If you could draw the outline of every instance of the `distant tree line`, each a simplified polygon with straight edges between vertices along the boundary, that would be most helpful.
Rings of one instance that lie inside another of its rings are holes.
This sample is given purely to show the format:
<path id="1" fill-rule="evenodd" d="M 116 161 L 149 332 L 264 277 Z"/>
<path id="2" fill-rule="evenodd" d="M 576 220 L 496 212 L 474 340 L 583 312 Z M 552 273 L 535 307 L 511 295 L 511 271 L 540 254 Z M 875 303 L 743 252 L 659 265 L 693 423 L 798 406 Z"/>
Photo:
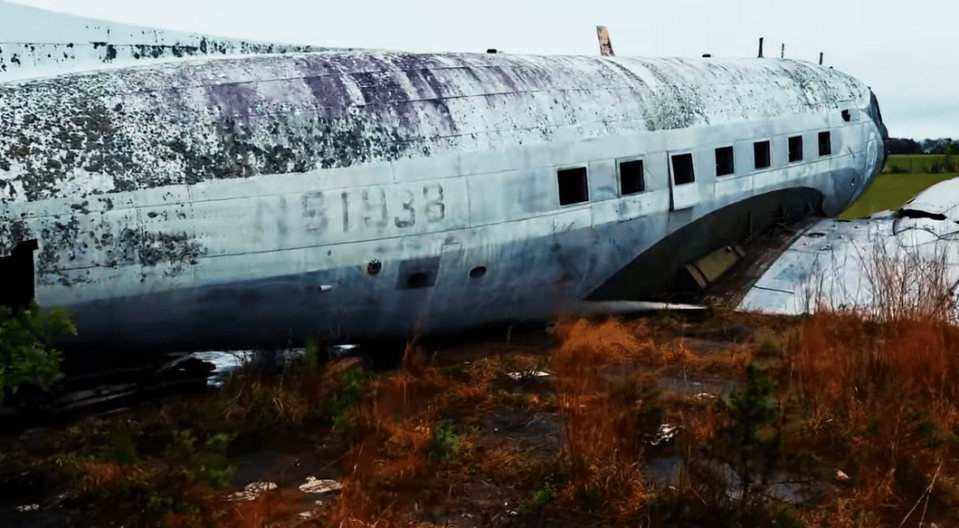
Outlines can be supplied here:
<path id="1" fill-rule="evenodd" d="M 949 152 L 955 152 L 959 146 L 953 144 L 952 138 L 926 139 L 919 141 L 907 138 L 890 138 L 885 143 L 886 152 L 889 154 L 941 154 Z"/>

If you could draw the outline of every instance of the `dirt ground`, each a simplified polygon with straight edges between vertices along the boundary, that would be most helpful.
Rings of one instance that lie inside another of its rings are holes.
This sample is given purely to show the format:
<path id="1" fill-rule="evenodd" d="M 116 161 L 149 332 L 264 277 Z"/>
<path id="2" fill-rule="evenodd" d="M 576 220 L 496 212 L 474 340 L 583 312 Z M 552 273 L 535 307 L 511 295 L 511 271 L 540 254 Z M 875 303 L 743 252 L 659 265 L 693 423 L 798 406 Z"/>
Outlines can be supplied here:
<path id="1" fill-rule="evenodd" d="M 842 473 L 843 460 L 824 449 L 815 460 L 786 457 L 782 429 L 767 443 L 765 424 L 784 428 L 756 413 L 746 436 L 729 443 L 722 439 L 735 429 L 730 413 L 755 385 L 755 365 L 774 364 L 786 351 L 800 321 L 713 309 L 704 314 L 679 317 L 666 313 L 630 320 L 566 321 L 545 329 L 518 330 L 479 342 L 423 342 L 409 347 L 399 368 L 375 371 L 355 359 L 313 363 L 307 358 L 275 377 L 241 369 L 224 387 L 206 394 L 163 399 L 93 415 L 63 417 L 53 424 L 0 435 L 0 527 L 210 526 L 451 526 L 455 527 L 672 526 L 772 526 L 841 525 L 822 521 L 860 476 Z M 949 523 L 958 520 L 938 497 L 921 511 L 925 518 Z M 905 515 L 906 501 L 885 501 L 886 518 Z"/>

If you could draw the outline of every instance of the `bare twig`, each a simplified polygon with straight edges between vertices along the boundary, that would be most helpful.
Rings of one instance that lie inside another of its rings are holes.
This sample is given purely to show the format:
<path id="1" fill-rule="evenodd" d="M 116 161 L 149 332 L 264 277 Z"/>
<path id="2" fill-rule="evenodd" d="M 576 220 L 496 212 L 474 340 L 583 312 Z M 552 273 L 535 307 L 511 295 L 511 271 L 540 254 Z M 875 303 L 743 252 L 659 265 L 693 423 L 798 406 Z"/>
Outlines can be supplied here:
<path id="1" fill-rule="evenodd" d="M 900 524 L 899 528 L 903 526 L 907 520 L 922 501 L 923 497 L 926 497 L 926 504 L 923 511 L 922 517 L 919 524 L 921 526 L 925 516 L 929 497 L 942 468 L 942 464 L 941 461 L 929 485 L 906 515 Z"/>

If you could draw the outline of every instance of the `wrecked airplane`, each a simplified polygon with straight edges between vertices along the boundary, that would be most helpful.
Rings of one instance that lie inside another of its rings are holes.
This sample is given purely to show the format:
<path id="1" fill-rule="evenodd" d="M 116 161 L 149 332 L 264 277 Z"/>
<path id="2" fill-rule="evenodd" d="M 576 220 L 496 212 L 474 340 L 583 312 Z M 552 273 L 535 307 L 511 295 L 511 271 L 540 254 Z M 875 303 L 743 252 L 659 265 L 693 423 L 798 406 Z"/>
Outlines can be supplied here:
<path id="1" fill-rule="evenodd" d="M 6 304 L 29 292 L 41 305 L 71 308 L 80 332 L 67 346 L 117 352 L 284 346 L 307 338 L 358 339 L 453 331 L 494 323 L 545 319 L 582 300 L 644 299 L 672 282 L 684 264 L 784 219 L 836 214 L 858 197 L 881 168 L 885 131 L 875 97 L 867 86 L 844 73 L 803 61 L 753 58 L 622 58 L 611 56 L 550 56 L 338 50 L 226 41 L 81 20 L 0 2 L 0 11 L 60 26 L 41 44 L 0 44 L 0 256 L 5 259 Z"/>

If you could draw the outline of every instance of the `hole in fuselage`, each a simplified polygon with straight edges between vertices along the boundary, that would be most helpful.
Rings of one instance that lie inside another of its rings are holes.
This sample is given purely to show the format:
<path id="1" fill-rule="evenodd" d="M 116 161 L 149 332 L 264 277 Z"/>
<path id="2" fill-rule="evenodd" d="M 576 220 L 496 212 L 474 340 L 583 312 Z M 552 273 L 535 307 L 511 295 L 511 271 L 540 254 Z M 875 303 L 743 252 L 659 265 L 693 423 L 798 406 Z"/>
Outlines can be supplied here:
<path id="1" fill-rule="evenodd" d="M 407 288 L 411 289 L 420 288 L 426 287 L 430 285 L 429 276 L 427 273 L 421 272 L 415 272 L 408 276 L 407 281 Z"/>
<path id="2" fill-rule="evenodd" d="M 481 277 L 485 275 L 487 271 L 486 267 L 482 266 L 478 266 L 480 267 L 473 268 L 469 273 L 470 278 L 476 279 Z"/>

